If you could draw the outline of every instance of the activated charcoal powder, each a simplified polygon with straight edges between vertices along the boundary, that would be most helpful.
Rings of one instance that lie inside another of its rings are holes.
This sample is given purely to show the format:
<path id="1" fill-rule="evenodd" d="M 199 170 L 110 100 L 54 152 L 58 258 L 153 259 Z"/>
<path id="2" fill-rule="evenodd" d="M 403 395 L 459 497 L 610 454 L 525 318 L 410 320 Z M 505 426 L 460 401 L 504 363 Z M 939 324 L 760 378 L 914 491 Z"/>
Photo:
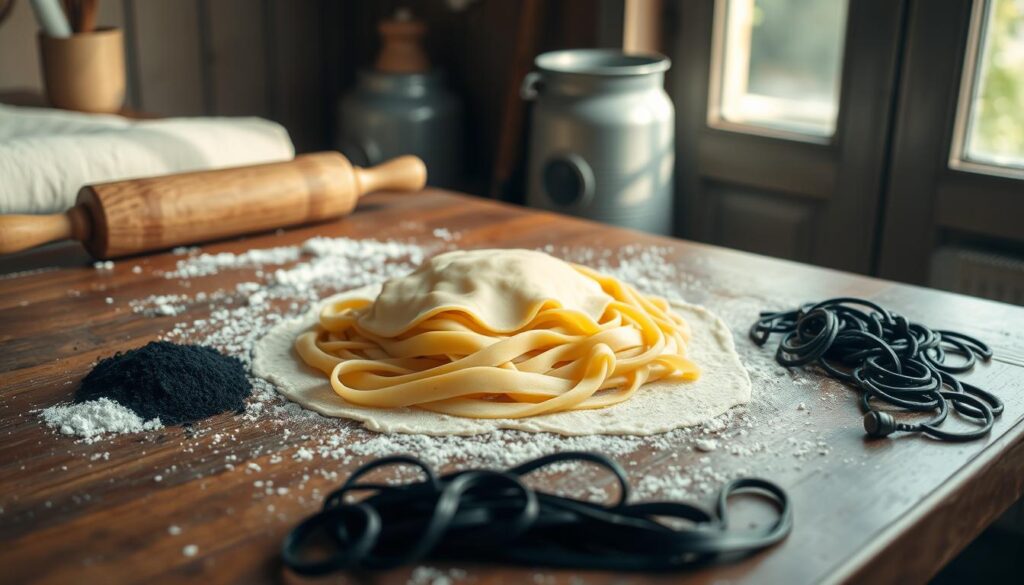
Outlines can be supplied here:
<path id="1" fill-rule="evenodd" d="M 132 410 L 146 421 L 157 417 L 165 425 L 190 423 L 227 411 L 238 412 L 244 408 L 245 399 L 250 396 L 252 389 L 241 361 L 236 358 L 227 356 L 210 347 L 198 345 L 184 345 L 158 340 L 140 348 L 102 359 L 83 380 L 74 400 L 79 403 L 102 398 L 111 399 Z"/>

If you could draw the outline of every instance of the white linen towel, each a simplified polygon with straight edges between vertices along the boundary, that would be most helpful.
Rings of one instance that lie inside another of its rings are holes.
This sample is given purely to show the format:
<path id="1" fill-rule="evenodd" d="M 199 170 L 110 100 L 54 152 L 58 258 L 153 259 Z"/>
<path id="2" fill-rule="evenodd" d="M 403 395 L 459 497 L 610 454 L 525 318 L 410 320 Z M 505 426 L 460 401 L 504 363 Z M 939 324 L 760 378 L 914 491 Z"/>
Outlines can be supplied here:
<path id="1" fill-rule="evenodd" d="M 118 116 L 89 114 L 58 110 L 0 105 L 0 213 L 39 214 L 61 212 L 73 206 L 78 190 L 87 184 L 192 171 L 289 160 L 294 157 L 294 148 L 286 130 L 277 123 L 258 118 L 177 118 L 153 120 L 132 120 Z"/>

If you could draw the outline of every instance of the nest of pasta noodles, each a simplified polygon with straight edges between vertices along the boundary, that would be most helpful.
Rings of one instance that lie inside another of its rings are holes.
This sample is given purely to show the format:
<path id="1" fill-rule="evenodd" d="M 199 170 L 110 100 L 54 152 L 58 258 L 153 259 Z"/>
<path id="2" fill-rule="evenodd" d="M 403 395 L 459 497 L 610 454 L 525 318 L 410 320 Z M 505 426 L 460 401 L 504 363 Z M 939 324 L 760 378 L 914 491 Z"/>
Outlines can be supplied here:
<path id="1" fill-rule="evenodd" d="M 386 283 L 377 299 L 347 299 L 328 304 L 322 310 L 318 324 L 295 339 L 295 350 L 304 362 L 326 374 L 339 397 L 352 404 L 380 408 L 415 407 L 446 414 L 475 418 L 519 418 L 569 410 L 603 408 L 627 400 L 648 381 L 696 379 L 700 369 L 685 356 L 690 327 L 663 299 L 643 295 L 625 283 L 582 266 L 570 264 L 539 252 L 520 250 L 453 251 L 433 258 L 412 274 Z"/>

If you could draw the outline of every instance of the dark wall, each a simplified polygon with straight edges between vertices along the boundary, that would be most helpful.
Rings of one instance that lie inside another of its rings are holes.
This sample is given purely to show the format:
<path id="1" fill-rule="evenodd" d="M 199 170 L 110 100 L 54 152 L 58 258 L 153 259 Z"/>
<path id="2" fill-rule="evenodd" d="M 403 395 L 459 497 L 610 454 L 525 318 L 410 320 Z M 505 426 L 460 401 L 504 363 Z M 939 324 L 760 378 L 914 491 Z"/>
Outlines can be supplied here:
<path id="1" fill-rule="evenodd" d="M 466 134 L 470 191 L 487 192 L 509 92 L 519 89 L 514 67 L 519 26 L 528 1 L 536 2 L 537 18 L 530 26 L 537 42 L 520 60 L 528 63 L 535 52 L 550 49 L 613 44 L 621 39 L 621 0 L 473 0 L 464 10 L 453 11 L 446 0 L 149 0 L 103 0 L 100 4 L 99 24 L 122 28 L 125 32 L 129 88 L 128 105 L 136 110 L 161 116 L 252 115 L 274 119 L 288 128 L 299 152 L 333 147 L 335 130 L 335 104 L 339 95 L 353 84 L 357 70 L 372 63 L 378 47 L 376 23 L 403 5 L 428 24 L 427 48 L 435 64 L 447 72 L 453 89 L 464 98 L 467 115 Z M 0 95 L 15 90 L 42 93 L 36 38 L 37 27 L 27 0 L 20 0 L 0 29 Z M 522 133 L 526 121 L 515 126 L 515 133 Z"/>
<path id="2" fill-rule="evenodd" d="M 356 70 L 371 65 L 378 49 L 377 22 L 393 14 L 398 7 L 410 7 L 430 28 L 425 42 L 433 63 L 445 71 L 452 87 L 464 99 L 467 120 L 466 131 L 468 180 L 466 189 L 476 193 L 487 193 L 502 133 L 502 121 L 510 92 L 517 93 L 520 80 L 516 75 L 516 63 L 542 51 L 574 47 L 609 46 L 621 41 L 621 2 L 605 0 L 539 0 L 534 22 L 523 24 L 526 2 L 519 0 L 477 0 L 461 11 L 452 11 L 445 0 L 425 0 L 413 3 L 389 0 L 380 2 L 364 1 L 339 3 L 327 2 L 325 22 L 335 23 L 344 34 L 326 33 L 328 58 L 333 63 L 329 68 L 330 90 L 326 96 L 332 107 L 334 98 L 354 83 Z M 516 42 L 522 26 L 534 27 L 535 45 L 519 50 Z M 526 117 L 515 131 L 525 132 Z"/>

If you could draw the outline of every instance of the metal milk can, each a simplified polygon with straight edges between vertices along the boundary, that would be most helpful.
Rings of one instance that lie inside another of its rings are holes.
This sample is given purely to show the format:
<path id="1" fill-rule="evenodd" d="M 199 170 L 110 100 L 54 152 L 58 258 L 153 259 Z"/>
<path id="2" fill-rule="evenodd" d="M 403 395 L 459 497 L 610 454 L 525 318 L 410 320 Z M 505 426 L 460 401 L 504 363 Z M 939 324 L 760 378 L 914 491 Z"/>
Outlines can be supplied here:
<path id="1" fill-rule="evenodd" d="M 525 77 L 521 90 L 522 98 L 534 101 L 529 146 L 527 186 L 527 203 L 534 207 L 565 213 L 653 233 L 668 234 L 672 231 L 674 144 L 674 108 L 663 87 L 664 73 L 670 66 L 669 58 L 655 54 L 627 54 L 621 51 L 597 49 L 575 49 L 540 54 L 535 61 L 535 70 Z"/>

